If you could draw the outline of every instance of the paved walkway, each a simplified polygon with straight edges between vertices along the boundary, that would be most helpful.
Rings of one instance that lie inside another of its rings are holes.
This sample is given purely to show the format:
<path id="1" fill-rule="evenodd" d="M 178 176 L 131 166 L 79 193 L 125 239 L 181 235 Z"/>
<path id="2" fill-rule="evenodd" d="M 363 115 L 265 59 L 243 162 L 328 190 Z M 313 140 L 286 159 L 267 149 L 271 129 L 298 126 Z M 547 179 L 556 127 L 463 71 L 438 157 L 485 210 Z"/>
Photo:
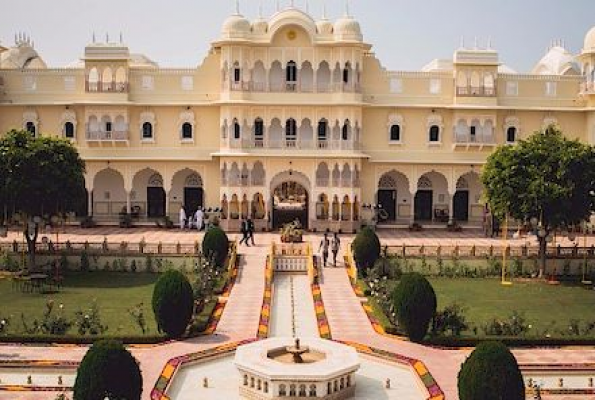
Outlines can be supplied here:
<path id="1" fill-rule="evenodd" d="M 221 335 L 227 340 L 235 341 L 251 337 L 257 337 L 258 326 L 264 291 L 264 267 L 266 260 L 266 248 L 252 248 L 252 253 L 256 253 L 260 249 L 260 254 L 246 254 L 242 255 L 237 279 L 221 318 L 215 333 L 217 335 Z"/>

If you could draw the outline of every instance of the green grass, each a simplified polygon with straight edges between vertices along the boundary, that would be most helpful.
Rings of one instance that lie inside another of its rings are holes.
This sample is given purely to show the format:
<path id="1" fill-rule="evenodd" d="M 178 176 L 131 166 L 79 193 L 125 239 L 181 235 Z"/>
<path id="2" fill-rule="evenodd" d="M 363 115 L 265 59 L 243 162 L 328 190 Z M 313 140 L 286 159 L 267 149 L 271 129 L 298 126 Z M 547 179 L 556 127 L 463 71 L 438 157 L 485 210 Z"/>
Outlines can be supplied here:
<path id="1" fill-rule="evenodd" d="M 45 309 L 47 300 L 53 300 L 56 306 L 54 312 L 58 311 L 57 305 L 64 304 L 64 312 L 68 319 L 73 319 L 76 311 L 81 310 L 86 312 L 95 300 L 99 308 L 102 323 L 108 326 L 107 336 L 126 336 L 130 335 L 141 336 L 142 332 L 127 311 L 142 302 L 148 329 L 147 334 L 157 335 L 156 325 L 151 306 L 151 301 L 154 284 L 158 278 L 157 274 L 102 272 L 66 274 L 63 288 L 54 294 L 23 293 L 12 288 L 11 282 L 7 279 L 0 279 L 0 318 L 9 318 L 8 335 L 24 333 L 21 318 L 21 312 L 29 324 L 36 318 L 40 319 Z M 67 334 L 76 334 L 76 328 L 72 327 Z"/>
<path id="2" fill-rule="evenodd" d="M 464 307 L 466 317 L 471 324 L 479 327 L 484 323 L 494 318 L 506 318 L 515 310 L 524 316 L 532 326 L 533 335 L 547 330 L 555 321 L 555 328 L 559 330 L 565 329 L 573 318 L 584 322 L 595 322 L 595 291 L 575 284 L 565 284 L 554 286 L 539 282 L 524 283 L 516 282 L 511 286 L 502 286 L 499 279 L 465 279 L 431 278 L 429 279 L 437 294 L 439 309 L 456 302 Z"/>

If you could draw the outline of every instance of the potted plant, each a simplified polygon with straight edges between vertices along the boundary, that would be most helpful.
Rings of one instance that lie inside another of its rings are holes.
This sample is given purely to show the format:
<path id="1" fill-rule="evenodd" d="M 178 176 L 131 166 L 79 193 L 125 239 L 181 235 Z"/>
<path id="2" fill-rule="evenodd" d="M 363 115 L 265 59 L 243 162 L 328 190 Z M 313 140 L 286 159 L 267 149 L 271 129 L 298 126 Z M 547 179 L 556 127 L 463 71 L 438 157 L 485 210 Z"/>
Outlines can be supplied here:
<path id="1" fill-rule="evenodd" d="M 302 241 L 303 230 L 299 221 L 295 221 L 284 225 L 281 229 L 281 243 L 301 243 Z"/>

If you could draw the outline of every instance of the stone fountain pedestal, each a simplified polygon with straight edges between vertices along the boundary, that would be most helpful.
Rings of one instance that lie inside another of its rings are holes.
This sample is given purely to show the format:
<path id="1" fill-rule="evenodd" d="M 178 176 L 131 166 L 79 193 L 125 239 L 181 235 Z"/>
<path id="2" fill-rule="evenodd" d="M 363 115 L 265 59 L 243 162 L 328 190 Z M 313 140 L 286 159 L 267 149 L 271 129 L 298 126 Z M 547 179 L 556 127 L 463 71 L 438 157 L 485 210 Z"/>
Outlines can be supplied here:
<path id="1" fill-rule="evenodd" d="M 236 352 L 234 363 L 240 374 L 240 396 L 245 399 L 258 400 L 279 399 L 292 400 L 306 397 L 310 398 L 339 400 L 352 398 L 355 394 L 355 374 L 360 366 L 357 351 L 351 347 L 339 343 L 317 338 L 304 338 L 297 341 L 293 338 L 273 338 L 239 347 Z"/>

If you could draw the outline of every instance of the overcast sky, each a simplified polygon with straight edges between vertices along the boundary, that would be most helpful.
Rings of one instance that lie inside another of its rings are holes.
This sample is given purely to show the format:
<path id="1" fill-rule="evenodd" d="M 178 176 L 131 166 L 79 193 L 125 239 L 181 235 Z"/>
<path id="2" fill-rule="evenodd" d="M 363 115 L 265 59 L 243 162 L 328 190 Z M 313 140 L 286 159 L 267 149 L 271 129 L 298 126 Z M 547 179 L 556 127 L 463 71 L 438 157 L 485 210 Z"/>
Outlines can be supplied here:
<path id="1" fill-rule="evenodd" d="M 392 70 L 417 70 L 434 58 L 450 58 L 464 36 L 468 45 L 473 44 L 476 36 L 481 46 L 485 45 L 490 37 L 494 48 L 500 51 L 500 60 L 520 72 L 529 71 L 542 56 L 552 40 L 564 40 L 571 53 L 578 53 L 582 47 L 585 34 L 595 23 L 595 0 L 350 0 L 350 11 L 361 24 L 365 40 L 373 45 L 376 53 L 385 67 Z M 21 31 L 29 33 L 39 52 L 50 67 L 64 66 L 81 57 L 85 46 L 91 39 L 93 31 L 101 39 L 108 31 L 112 40 L 122 33 L 132 52 L 145 54 L 163 66 L 174 67 L 188 67 L 197 65 L 206 55 L 211 42 L 218 37 L 222 21 L 235 10 L 234 0 L 1 0 L 0 43 L 6 46 L 13 45 L 15 33 Z M 345 0 L 308 0 L 310 12 L 317 20 L 322 14 L 323 3 L 327 4 L 329 18 L 335 19 L 344 13 Z M 255 18 L 261 3 L 266 17 L 276 10 L 276 0 L 240 0 L 241 11 L 246 17 Z M 295 0 L 295 6 L 304 9 L 307 0 Z M 291 0 L 278 0 L 283 9 Z"/>

